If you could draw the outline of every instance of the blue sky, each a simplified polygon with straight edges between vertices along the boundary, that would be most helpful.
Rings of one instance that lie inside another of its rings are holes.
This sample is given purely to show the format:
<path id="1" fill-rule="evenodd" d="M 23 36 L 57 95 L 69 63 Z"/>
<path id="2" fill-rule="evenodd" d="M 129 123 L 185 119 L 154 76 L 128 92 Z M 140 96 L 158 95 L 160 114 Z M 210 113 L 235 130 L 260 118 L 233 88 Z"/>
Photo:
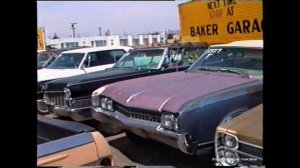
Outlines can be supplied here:
<path id="1" fill-rule="evenodd" d="M 109 28 L 111 34 L 133 34 L 161 31 L 164 29 L 179 30 L 179 21 L 178 4 L 184 3 L 190 0 L 179 0 L 175 1 L 124 1 L 126 2 L 118 1 L 41 1 L 37 1 L 38 27 L 45 27 L 46 37 L 53 36 L 54 33 L 61 37 L 66 37 L 72 35 L 71 24 L 69 23 L 76 22 L 76 34 L 80 34 L 80 36 L 90 36 L 97 35 L 99 32 L 98 27 L 101 27 L 101 31 L 103 35 Z"/>

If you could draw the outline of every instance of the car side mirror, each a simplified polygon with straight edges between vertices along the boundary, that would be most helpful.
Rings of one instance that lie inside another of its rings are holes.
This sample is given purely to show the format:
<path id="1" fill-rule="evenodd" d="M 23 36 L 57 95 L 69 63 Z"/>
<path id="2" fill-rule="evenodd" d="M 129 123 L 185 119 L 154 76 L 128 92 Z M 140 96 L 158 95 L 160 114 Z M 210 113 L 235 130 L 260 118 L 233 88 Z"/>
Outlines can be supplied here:
<path id="1" fill-rule="evenodd" d="M 81 64 L 83 65 L 79 68 L 82 70 L 86 73 L 87 73 L 86 69 L 84 68 L 86 68 L 84 64 Z"/>
<path id="2" fill-rule="evenodd" d="M 160 70 L 162 71 L 170 66 L 169 65 L 168 63 L 163 63 L 161 66 Z"/>

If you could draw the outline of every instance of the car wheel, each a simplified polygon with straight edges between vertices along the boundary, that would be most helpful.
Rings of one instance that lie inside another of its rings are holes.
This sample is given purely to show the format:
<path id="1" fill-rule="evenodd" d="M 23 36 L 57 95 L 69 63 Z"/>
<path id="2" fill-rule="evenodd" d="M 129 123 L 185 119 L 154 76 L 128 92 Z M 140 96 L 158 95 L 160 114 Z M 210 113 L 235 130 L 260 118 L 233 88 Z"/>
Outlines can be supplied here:
<path id="1" fill-rule="evenodd" d="M 123 132 L 123 128 L 119 127 L 119 126 L 114 124 L 110 124 L 106 123 L 107 124 L 102 123 L 98 123 L 97 127 L 95 128 L 100 132 L 102 132 L 108 135 L 114 135 L 119 134 Z"/>
<path id="2" fill-rule="evenodd" d="M 149 142 L 149 140 L 139 136 L 129 131 L 125 131 L 126 135 L 130 141 L 134 142 L 136 144 L 145 144 Z"/>

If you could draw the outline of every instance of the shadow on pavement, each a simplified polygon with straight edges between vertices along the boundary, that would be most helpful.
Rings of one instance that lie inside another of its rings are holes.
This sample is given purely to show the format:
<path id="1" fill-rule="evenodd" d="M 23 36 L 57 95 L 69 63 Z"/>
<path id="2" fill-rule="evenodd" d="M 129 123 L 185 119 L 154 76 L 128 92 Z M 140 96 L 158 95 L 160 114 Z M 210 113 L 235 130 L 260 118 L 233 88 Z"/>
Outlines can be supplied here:
<path id="1" fill-rule="evenodd" d="M 147 166 L 168 166 L 185 167 L 189 168 L 190 167 L 212 167 L 210 161 L 212 156 L 205 155 L 201 156 L 199 160 L 197 156 L 192 156 L 185 154 L 178 150 L 163 144 L 153 141 L 151 141 L 145 145 L 139 145 L 132 142 L 125 136 L 121 138 L 110 141 L 109 142 L 110 145 L 116 148 L 131 160 L 136 163 Z"/>

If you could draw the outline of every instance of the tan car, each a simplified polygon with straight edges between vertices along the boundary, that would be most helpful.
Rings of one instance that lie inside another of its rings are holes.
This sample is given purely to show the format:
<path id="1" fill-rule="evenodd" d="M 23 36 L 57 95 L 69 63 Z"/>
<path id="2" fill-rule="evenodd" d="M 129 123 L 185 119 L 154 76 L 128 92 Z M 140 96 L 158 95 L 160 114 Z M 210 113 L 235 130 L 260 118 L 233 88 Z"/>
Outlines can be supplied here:
<path id="1" fill-rule="evenodd" d="M 74 167 L 81 166 L 114 166 L 114 162 L 111 150 L 109 145 L 103 136 L 93 128 L 83 124 L 69 121 L 65 121 L 56 119 L 51 119 L 40 116 L 38 116 L 38 131 L 37 138 L 38 142 L 37 149 L 37 166 L 70 166 Z"/>
<path id="2" fill-rule="evenodd" d="M 217 127 L 215 138 L 215 142 L 216 166 L 262 166 L 263 156 L 263 141 L 262 134 L 263 130 L 262 126 L 263 122 L 263 103 L 237 117 L 228 122 L 222 124 Z"/>

